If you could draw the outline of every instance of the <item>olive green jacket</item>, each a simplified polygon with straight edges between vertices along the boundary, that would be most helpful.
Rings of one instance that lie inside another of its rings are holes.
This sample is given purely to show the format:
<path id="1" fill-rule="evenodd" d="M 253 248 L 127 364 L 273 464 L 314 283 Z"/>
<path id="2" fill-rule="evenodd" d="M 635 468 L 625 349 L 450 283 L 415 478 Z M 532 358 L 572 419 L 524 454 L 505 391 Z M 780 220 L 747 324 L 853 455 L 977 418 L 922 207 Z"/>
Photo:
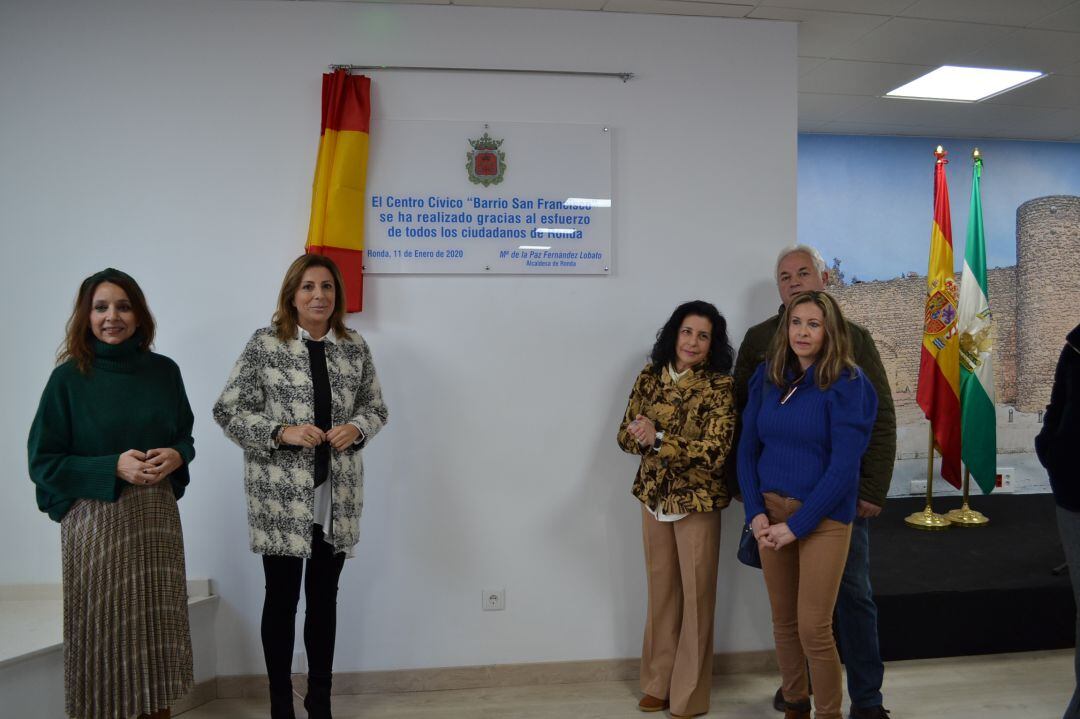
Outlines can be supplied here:
<path id="1" fill-rule="evenodd" d="M 708 370 L 691 370 L 675 384 L 665 369 L 657 374 L 650 365 L 641 371 L 634 385 L 618 434 L 618 443 L 623 450 L 642 457 L 632 490 L 635 497 L 652 509 L 658 508 L 668 514 L 715 511 L 727 506 L 731 500 L 724 482 L 725 460 L 732 446 L 736 419 L 732 376 Z M 642 448 L 628 432 L 627 427 L 639 413 L 652 420 L 657 429 L 665 433 L 658 450 L 648 447 Z"/>
<path id="2" fill-rule="evenodd" d="M 884 506 L 892 476 L 896 452 L 896 422 L 894 404 L 886 373 L 872 337 L 866 329 L 848 320 L 847 324 L 852 341 L 854 360 L 873 385 L 878 397 L 878 412 L 868 448 L 861 461 L 859 498 L 879 506 Z M 748 383 L 756 368 L 764 360 L 770 343 L 779 326 L 782 315 L 778 314 L 747 330 L 739 350 L 734 372 L 736 401 L 740 416 L 748 400 Z M 736 486 L 734 452 L 727 466 L 729 486 Z"/>

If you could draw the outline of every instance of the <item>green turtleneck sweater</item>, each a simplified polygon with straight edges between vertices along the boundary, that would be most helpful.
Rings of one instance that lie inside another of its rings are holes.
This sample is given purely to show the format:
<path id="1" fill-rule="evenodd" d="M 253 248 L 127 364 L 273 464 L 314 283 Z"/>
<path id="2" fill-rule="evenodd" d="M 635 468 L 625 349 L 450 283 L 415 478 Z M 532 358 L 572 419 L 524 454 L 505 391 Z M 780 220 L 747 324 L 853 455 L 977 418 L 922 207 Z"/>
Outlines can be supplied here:
<path id="1" fill-rule="evenodd" d="M 189 480 L 188 465 L 195 455 L 192 436 L 193 418 L 178 366 L 167 357 L 138 349 L 138 334 L 116 346 L 94 341 L 95 357 L 91 371 L 83 375 L 71 360 L 55 367 L 45 388 L 28 439 L 29 474 L 36 486 L 38 507 L 58 523 L 78 498 L 87 498 L 115 502 L 127 484 L 115 474 L 120 454 L 131 449 L 146 451 L 156 448 L 173 448 L 180 454 L 184 464 L 168 477 L 176 497 L 180 499 Z"/>

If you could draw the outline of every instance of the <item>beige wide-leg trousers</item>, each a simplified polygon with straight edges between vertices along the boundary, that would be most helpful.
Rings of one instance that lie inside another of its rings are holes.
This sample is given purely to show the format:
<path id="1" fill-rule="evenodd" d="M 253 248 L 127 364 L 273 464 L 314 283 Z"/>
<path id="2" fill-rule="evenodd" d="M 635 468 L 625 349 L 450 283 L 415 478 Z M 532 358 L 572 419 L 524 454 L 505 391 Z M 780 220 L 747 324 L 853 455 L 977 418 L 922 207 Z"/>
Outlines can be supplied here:
<path id="1" fill-rule="evenodd" d="M 709 708 L 713 659 L 713 628 L 720 533 L 720 512 L 696 512 L 674 522 L 659 522 L 642 506 L 643 537 L 648 589 L 648 608 L 641 661 L 640 686 L 645 693 L 661 699 L 669 699 L 671 713 L 688 716 L 706 713 Z"/>

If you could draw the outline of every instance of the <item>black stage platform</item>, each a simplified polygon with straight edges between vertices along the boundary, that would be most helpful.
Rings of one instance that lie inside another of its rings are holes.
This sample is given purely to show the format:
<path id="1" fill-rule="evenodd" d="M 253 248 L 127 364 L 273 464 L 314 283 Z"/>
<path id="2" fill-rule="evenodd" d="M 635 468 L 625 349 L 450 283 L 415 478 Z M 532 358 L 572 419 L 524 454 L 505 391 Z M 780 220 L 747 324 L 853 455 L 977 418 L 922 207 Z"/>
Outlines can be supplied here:
<path id="1" fill-rule="evenodd" d="M 885 661 L 1074 647 L 1076 610 L 1067 573 L 1055 577 L 1050 570 L 1065 561 L 1057 529 L 1055 504 L 1051 495 L 973 496 L 972 507 L 990 517 L 990 525 L 980 528 L 954 528 L 932 532 L 909 528 L 903 521 L 908 514 L 924 509 L 925 498 L 889 499 L 883 514 L 871 522 L 871 576 L 878 608 L 881 651 Z M 942 513 L 960 506 L 959 496 L 934 499 L 934 510 Z"/>

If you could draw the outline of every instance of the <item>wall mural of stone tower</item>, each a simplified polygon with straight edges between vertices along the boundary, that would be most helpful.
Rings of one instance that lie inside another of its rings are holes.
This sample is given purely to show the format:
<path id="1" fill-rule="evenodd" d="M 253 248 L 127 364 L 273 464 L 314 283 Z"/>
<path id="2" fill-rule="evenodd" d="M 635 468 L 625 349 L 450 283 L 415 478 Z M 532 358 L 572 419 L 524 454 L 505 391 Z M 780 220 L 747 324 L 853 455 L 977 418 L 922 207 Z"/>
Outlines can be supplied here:
<path id="1" fill-rule="evenodd" d="M 1055 366 L 1066 335 L 1080 320 L 1080 196 L 1048 196 L 1027 201 L 1018 207 L 1015 239 L 1018 264 L 988 270 L 989 298 L 993 313 L 995 389 L 999 411 L 998 453 L 1032 453 L 1032 441 L 1040 426 L 1037 415 L 1049 401 Z M 925 419 L 915 400 L 922 338 L 922 324 L 926 287 L 926 276 L 912 273 L 896 279 L 847 283 L 830 283 L 829 289 L 837 298 L 848 318 L 866 327 L 874 337 L 891 385 L 896 406 L 900 459 L 925 455 Z M 956 256 L 963 256 L 963 233 L 954 234 Z M 1013 412 L 1004 412 L 1004 407 L 1013 407 L 1020 413 L 1014 419 Z M 988 238 L 988 242 L 1007 241 L 1012 238 Z"/>
<path id="2" fill-rule="evenodd" d="M 1057 359 L 1067 333 L 1080 322 L 1080 196 L 1048 196 L 1027 201 L 1018 207 L 1016 215 L 1017 285 L 1017 408 L 1025 412 L 1038 412 L 1048 403 Z"/>

